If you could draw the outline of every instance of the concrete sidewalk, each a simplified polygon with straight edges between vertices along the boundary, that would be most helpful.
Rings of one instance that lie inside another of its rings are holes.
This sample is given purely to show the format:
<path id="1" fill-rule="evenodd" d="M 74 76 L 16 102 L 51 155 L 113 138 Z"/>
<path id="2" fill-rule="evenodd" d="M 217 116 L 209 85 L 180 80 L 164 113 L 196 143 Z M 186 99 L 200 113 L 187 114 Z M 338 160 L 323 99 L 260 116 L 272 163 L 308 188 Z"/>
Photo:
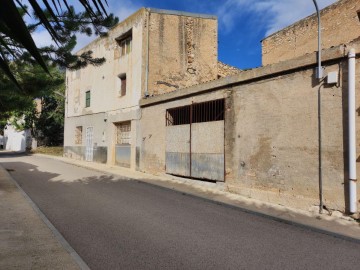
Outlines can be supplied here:
<path id="1" fill-rule="evenodd" d="M 165 174 L 157 175 L 153 175 L 131 170 L 130 169 L 91 162 L 81 161 L 63 157 L 59 157 L 37 154 L 43 156 L 56 159 L 68 163 L 104 173 L 145 182 L 166 188 L 189 194 L 201 198 L 230 206 L 239 208 L 245 211 L 270 218 L 278 221 L 305 227 L 323 233 L 337 237 L 345 238 L 353 241 L 360 242 L 360 223 L 349 217 L 339 212 L 335 212 L 331 214 L 327 213 L 319 214 L 317 209 L 310 211 L 306 211 L 265 202 L 226 192 L 222 185 L 201 181 L 177 177 Z"/>
<path id="2" fill-rule="evenodd" d="M 41 214 L 28 198 L 17 185 L 6 170 L 0 166 L 0 269 L 83 269 L 87 268 L 77 256 L 71 248 L 52 226 L 48 220 L 44 217 Z"/>

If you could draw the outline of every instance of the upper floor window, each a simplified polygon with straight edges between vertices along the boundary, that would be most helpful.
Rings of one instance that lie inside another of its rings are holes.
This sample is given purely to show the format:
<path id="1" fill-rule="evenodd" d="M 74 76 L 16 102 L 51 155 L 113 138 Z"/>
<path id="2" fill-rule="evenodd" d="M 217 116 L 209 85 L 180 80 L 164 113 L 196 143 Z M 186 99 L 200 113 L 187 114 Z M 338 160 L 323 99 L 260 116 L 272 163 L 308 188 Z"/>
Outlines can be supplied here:
<path id="1" fill-rule="evenodd" d="M 89 91 L 88 91 L 84 94 L 86 94 L 85 97 L 85 107 L 90 107 L 91 96 L 91 92 Z"/>
<path id="2" fill-rule="evenodd" d="M 132 49 L 132 29 L 121 36 L 117 38 L 116 37 L 116 42 L 117 42 L 120 48 L 120 56 L 122 56 L 126 55 L 130 53 Z"/>
<path id="3" fill-rule="evenodd" d="M 119 90 L 120 96 L 125 96 L 126 94 L 126 74 L 121 74 L 118 76 L 121 82 L 120 88 Z"/>

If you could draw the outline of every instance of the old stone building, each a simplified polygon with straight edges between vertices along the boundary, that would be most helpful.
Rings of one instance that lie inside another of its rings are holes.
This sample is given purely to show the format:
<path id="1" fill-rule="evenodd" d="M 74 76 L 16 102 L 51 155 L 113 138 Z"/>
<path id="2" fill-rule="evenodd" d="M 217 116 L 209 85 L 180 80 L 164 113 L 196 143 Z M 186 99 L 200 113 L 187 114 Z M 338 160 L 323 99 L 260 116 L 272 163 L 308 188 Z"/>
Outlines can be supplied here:
<path id="1" fill-rule="evenodd" d="M 67 71 L 66 80 L 67 84 L 64 150 L 66 156 L 91 161 L 114 164 L 135 169 L 139 159 L 139 149 L 141 142 L 139 122 L 143 115 L 139 107 L 139 101 L 142 97 L 162 94 L 192 85 L 212 80 L 218 78 L 218 64 L 222 76 L 235 71 L 217 62 L 217 20 L 215 16 L 142 8 L 109 31 L 108 37 L 95 40 L 80 51 L 92 50 L 95 57 L 106 57 L 106 63 L 99 67 L 90 66 L 84 69 L 76 71 Z"/>
<path id="2" fill-rule="evenodd" d="M 330 21 L 323 29 L 333 28 L 334 33 L 345 32 L 350 26 L 352 34 L 336 41 L 324 44 L 323 63 L 325 76 L 321 80 L 315 79 L 316 55 L 316 37 L 313 44 L 311 35 L 314 24 L 312 16 L 263 40 L 264 67 L 241 71 L 217 61 L 217 19 L 211 16 L 149 9 L 142 9 L 111 30 L 107 38 L 94 41 L 85 48 L 93 50 L 96 56 L 106 56 L 107 63 L 98 68 L 91 67 L 75 72 L 67 72 L 67 100 L 65 124 L 65 154 L 72 157 L 124 166 L 150 173 L 165 173 L 197 180 L 204 180 L 217 183 L 227 191 L 270 202 L 307 209 L 312 206 L 324 205 L 329 209 L 346 211 L 351 203 L 358 207 L 359 201 L 348 195 L 349 179 L 349 115 L 348 106 L 350 85 L 354 85 L 357 93 L 360 86 L 360 41 L 356 33 L 358 24 L 346 24 L 343 16 L 354 21 L 358 3 L 352 0 L 343 0 L 322 11 L 322 16 L 333 16 L 333 22 L 344 22 L 332 25 Z M 356 154 L 360 145 L 360 116 L 356 115 Z M 355 107 L 360 109 L 360 95 L 356 94 Z M 303 30 L 302 25 L 311 28 Z M 351 47 L 356 53 L 349 53 Z M 354 84 L 349 83 L 350 76 Z"/>
<path id="3" fill-rule="evenodd" d="M 262 40 L 262 64 L 266 65 L 295 58 L 318 50 L 318 30 L 317 15 L 316 13 L 299 21 L 269 36 Z M 340 0 L 320 11 L 321 20 L 322 48 L 325 49 L 347 43 L 359 38 L 360 34 L 360 1 L 356 0 Z"/>
<path id="4" fill-rule="evenodd" d="M 242 72 L 236 75 L 186 88 L 167 94 L 141 100 L 142 115 L 141 122 L 140 171 L 152 173 L 165 173 L 196 179 L 202 179 L 219 183 L 228 191 L 269 202 L 306 209 L 313 206 L 319 206 L 319 185 L 322 190 L 323 204 L 329 209 L 345 211 L 349 201 L 348 192 L 348 154 L 349 150 L 348 135 L 348 56 L 349 48 L 356 49 L 356 92 L 360 87 L 360 42 L 356 41 L 343 46 L 338 46 L 324 51 L 323 57 L 326 75 L 336 73 L 336 81 L 330 81 L 327 76 L 321 81 L 315 79 L 316 52 L 298 58 Z M 356 116 L 357 150 L 360 144 L 360 116 Z M 360 108 L 360 94 L 356 95 L 356 109 Z M 359 199 L 360 193 L 358 189 L 357 194 Z"/>
<path id="5" fill-rule="evenodd" d="M 350 203 L 355 209 L 359 204 L 359 188 L 356 192 L 356 177 L 349 180 L 349 155 L 350 151 L 348 109 L 350 85 L 348 80 L 353 80 L 356 91 L 355 107 L 358 113 L 360 106 L 360 98 L 358 91 L 360 84 L 360 59 L 359 20 L 357 11 L 360 7 L 357 1 L 343 0 L 321 11 L 324 31 L 322 63 L 325 77 L 318 81 L 315 76 L 315 68 L 317 64 L 317 27 L 315 14 L 263 40 L 263 67 L 245 71 L 225 78 L 185 88 L 164 95 L 147 98 L 140 101 L 143 114 L 141 122 L 140 170 L 152 173 L 166 173 L 194 179 L 201 179 L 218 183 L 226 190 L 235 193 L 269 202 L 306 209 L 310 207 L 322 205 L 330 209 L 349 211 Z M 360 116 L 356 113 L 356 157 L 359 161 L 360 131 Z M 355 184 L 352 195 L 349 195 L 349 184 Z M 349 75 L 350 59 L 354 59 L 354 65 Z M 357 162 L 355 166 L 359 172 L 360 166 Z M 351 48 L 355 50 L 355 54 L 349 52 Z M 155 120 L 151 115 L 159 115 Z"/>

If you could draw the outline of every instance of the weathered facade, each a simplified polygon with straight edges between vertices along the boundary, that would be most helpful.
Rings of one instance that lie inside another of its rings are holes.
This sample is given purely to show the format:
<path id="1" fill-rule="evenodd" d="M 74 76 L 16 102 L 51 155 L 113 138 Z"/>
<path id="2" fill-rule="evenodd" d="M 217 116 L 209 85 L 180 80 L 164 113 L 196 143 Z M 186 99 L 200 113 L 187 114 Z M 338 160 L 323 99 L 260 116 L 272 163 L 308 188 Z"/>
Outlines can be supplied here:
<path id="1" fill-rule="evenodd" d="M 318 50 L 318 30 L 317 13 L 301 20 L 269 36 L 262 40 L 262 64 L 266 65 L 295 58 Z M 348 43 L 359 38 L 360 28 L 360 1 L 356 0 L 341 0 L 325 8 L 320 12 L 321 20 L 321 30 L 322 40 L 321 45 L 324 49 Z"/>
<path id="2" fill-rule="evenodd" d="M 65 126 L 65 156 L 118 165 L 150 173 L 163 173 L 221 183 L 228 191 L 267 201 L 306 209 L 311 206 L 320 204 L 320 193 L 327 208 L 345 211 L 348 201 L 348 114 L 347 110 L 348 94 L 348 54 L 350 47 L 356 50 L 356 89 L 360 88 L 360 43 L 355 34 L 337 41 L 333 40 L 325 46 L 332 47 L 323 51 L 323 65 L 325 69 L 325 78 L 321 80 L 315 79 L 316 55 L 316 41 L 313 50 L 311 33 L 313 16 L 282 31 L 291 42 L 286 43 L 280 33 L 263 40 L 263 49 L 266 66 L 251 70 L 241 71 L 217 61 L 217 21 L 212 16 L 148 9 L 141 9 L 109 32 L 109 37 L 95 41 L 84 48 L 93 50 L 95 56 L 105 56 L 107 63 L 98 68 L 91 67 L 75 72 L 67 72 L 67 100 Z M 340 22 L 345 22 L 342 16 L 355 19 L 351 12 L 357 9 L 357 1 L 344 0 L 322 11 L 322 17 L 333 16 L 339 12 Z M 357 148 L 360 144 L 360 118 L 356 117 Z M 333 25 L 329 23 L 325 29 L 333 27 L 333 31 L 344 32 L 344 27 Z M 360 96 L 356 95 L 356 108 L 360 108 Z M 308 30 L 300 28 L 307 23 Z M 274 59 L 284 60 L 276 64 Z M 296 49 L 291 43 L 296 40 Z M 282 51 L 285 58 L 279 58 Z"/>
<path id="3" fill-rule="evenodd" d="M 347 130 L 347 58 L 348 48 L 353 47 L 360 53 L 360 42 L 353 42 L 346 46 L 341 46 L 324 51 L 323 57 L 326 74 L 337 72 L 337 82 L 329 84 L 326 79 L 320 82 L 314 76 L 314 69 L 316 65 L 316 54 L 314 53 L 292 60 L 242 72 L 237 75 L 180 90 L 172 93 L 142 100 L 141 138 L 140 170 L 152 173 L 166 172 L 182 176 L 219 181 L 225 181 L 225 188 L 231 192 L 275 203 L 308 209 L 311 205 L 319 205 L 319 181 L 322 181 L 324 204 L 330 209 L 345 210 L 347 203 L 348 166 L 347 155 L 348 151 Z M 215 106 L 202 106 L 200 121 L 182 120 L 190 117 L 182 107 L 205 104 L 224 99 L 224 117 L 214 118 L 211 113 L 219 109 Z M 356 89 L 360 88 L 360 61 L 357 53 L 356 60 Z M 357 117 L 357 145 L 360 145 L 360 117 Z M 219 164 L 224 167 L 222 178 L 214 174 L 214 170 L 220 172 Z M 360 95 L 357 95 L 356 108 L 360 108 Z M 173 170 L 174 162 L 182 165 L 176 167 L 178 171 Z M 203 155 L 200 158 L 204 163 L 199 162 L 199 152 Z M 207 162 L 214 162 L 209 166 L 203 166 Z M 184 111 L 177 115 L 173 111 Z"/>
<path id="4" fill-rule="evenodd" d="M 114 164 L 135 169 L 139 160 L 139 149 L 141 142 L 139 135 L 139 120 L 142 116 L 139 106 L 139 100 L 144 96 L 148 96 L 170 92 L 180 88 L 212 80 L 217 78 L 217 19 L 213 16 L 143 8 L 110 30 L 108 37 L 98 39 L 88 45 L 79 52 L 91 50 L 94 57 L 105 57 L 107 62 L 99 67 L 90 66 L 84 69 L 76 71 L 67 71 L 66 106 L 64 150 L 66 156 L 104 163 Z"/>

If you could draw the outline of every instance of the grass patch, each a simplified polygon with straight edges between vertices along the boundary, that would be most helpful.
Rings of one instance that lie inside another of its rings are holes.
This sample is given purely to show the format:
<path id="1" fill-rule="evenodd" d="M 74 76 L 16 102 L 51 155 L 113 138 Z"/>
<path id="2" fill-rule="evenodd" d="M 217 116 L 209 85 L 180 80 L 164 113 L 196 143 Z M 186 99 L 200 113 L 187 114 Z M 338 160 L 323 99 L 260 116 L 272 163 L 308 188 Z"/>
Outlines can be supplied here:
<path id="1" fill-rule="evenodd" d="M 30 151 L 32 153 L 39 154 L 43 154 L 57 156 L 63 156 L 63 146 L 58 146 L 54 147 L 36 147 L 38 148 Z"/>

